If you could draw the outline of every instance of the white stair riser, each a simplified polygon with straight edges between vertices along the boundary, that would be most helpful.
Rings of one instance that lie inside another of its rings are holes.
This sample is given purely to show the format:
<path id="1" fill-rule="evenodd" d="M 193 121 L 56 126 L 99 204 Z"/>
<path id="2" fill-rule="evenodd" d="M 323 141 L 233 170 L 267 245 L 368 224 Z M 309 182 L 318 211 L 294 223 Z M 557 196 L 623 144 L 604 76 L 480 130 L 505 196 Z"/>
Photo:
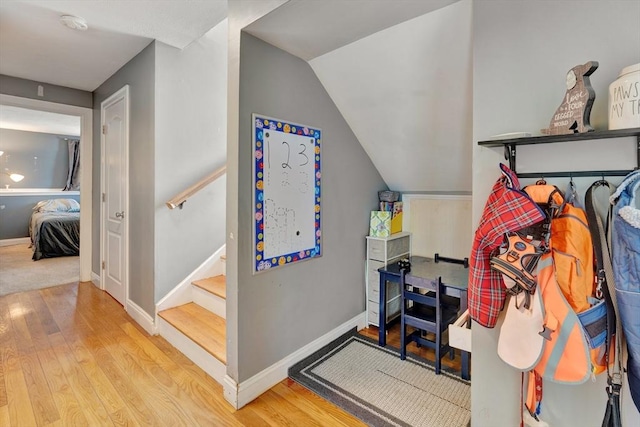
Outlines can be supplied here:
<path id="1" fill-rule="evenodd" d="M 192 285 L 192 297 L 194 302 L 202 307 L 223 318 L 226 318 L 226 300 L 203 289 L 197 286 Z"/>
<path id="2" fill-rule="evenodd" d="M 226 257 L 224 257 L 220 259 L 221 262 L 222 272 L 221 274 L 225 276 L 226 276 Z"/>
<path id="3" fill-rule="evenodd" d="M 222 256 L 224 255 L 226 246 L 223 246 L 177 285 L 156 304 L 156 313 L 161 311 L 191 302 L 191 294 L 192 282 L 197 280 L 215 276 L 222 274 L 225 270 Z"/>
<path id="4" fill-rule="evenodd" d="M 160 335 L 181 352 L 194 363 L 202 369 L 218 383 L 222 385 L 226 374 L 227 367 L 221 361 L 214 357 L 200 346 L 163 319 L 158 317 L 158 331 Z"/>

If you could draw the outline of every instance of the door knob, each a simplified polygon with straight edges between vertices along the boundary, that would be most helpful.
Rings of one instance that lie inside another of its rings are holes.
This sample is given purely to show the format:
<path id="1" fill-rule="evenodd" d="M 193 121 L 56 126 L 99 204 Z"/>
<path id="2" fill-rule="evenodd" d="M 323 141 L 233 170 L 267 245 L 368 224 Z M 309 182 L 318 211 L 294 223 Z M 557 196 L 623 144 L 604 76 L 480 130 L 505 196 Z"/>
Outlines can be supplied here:
<path id="1" fill-rule="evenodd" d="M 120 212 L 116 212 L 115 215 L 116 218 L 124 218 L 124 211 Z"/>

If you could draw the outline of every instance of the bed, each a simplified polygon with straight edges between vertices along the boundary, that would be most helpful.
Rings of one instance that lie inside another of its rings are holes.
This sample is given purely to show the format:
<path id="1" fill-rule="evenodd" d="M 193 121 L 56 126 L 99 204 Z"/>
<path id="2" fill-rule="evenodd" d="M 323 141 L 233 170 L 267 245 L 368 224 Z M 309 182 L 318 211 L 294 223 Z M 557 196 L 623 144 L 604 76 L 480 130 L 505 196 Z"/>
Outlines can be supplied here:
<path id="1" fill-rule="evenodd" d="M 33 209 L 29 225 L 29 232 L 31 239 L 31 246 L 34 251 L 32 259 L 36 261 L 41 259 L 64 256 L 79 256 L 80 230 L 80 210 L 78 202 L 72 199 L 52 199 L 38 202 Z"/>

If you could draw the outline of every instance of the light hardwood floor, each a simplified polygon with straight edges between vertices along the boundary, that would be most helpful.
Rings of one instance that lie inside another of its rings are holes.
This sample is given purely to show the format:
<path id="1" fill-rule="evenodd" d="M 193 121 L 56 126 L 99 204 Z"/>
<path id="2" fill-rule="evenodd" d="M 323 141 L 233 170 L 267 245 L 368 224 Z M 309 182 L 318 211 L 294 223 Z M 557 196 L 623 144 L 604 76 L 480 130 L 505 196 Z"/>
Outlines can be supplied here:
<path id="1" fill-rule="evenodd" d="M 284 380 L 240 410 L 235 410 L 223 398 L 222 387 L 159 336 L 151 336 L 136 324 L 115 300 L 89 282 L 77 283 L 0 297 L 0 427 L 146 425 L 173 426 L 365 426 L 359 420 L 289 379 Z M 389 333 L 388 344 L 398 346 L 397 325 Z M 363 335 L 377 337 L 377 328 L 363 329 Z M 446 356 L 442 362 L 459 368 L 459 356 L 451 363 Z M 428 358 L 430 353 L 423 349 L 413 349 Z"/>

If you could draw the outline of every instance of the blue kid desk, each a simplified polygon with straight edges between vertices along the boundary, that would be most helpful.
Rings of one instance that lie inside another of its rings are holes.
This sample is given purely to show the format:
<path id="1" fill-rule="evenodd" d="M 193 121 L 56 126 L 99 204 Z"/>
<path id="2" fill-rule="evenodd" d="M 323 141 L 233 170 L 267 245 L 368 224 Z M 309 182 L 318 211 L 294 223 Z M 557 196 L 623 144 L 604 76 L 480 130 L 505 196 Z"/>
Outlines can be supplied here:
<path id="1" fill-rule="evenodd" d="M 445 294 L 454 297 L 460 298 L 460 315 L 467 309 L 467 294 L 469 269 L 462 265 L 441 261 L 437 263 L 431 258 L 419 256 L 410 256 L 411 270 L 409 274 L 415 276 L 423 278 L 434 279 L 441 277 L 442 282 L 445 287 Z M 386 346 L 386 331 L 387 325 L 386 320 L 386 281 L 398 283 L 401 281 L 400 270 L 397 261 L 384 267 L 378 269 L 380 279 L 379 294 L 379 346 Z M 469 379 L 469 353 L 462 350 L 462 379 Z"/>

